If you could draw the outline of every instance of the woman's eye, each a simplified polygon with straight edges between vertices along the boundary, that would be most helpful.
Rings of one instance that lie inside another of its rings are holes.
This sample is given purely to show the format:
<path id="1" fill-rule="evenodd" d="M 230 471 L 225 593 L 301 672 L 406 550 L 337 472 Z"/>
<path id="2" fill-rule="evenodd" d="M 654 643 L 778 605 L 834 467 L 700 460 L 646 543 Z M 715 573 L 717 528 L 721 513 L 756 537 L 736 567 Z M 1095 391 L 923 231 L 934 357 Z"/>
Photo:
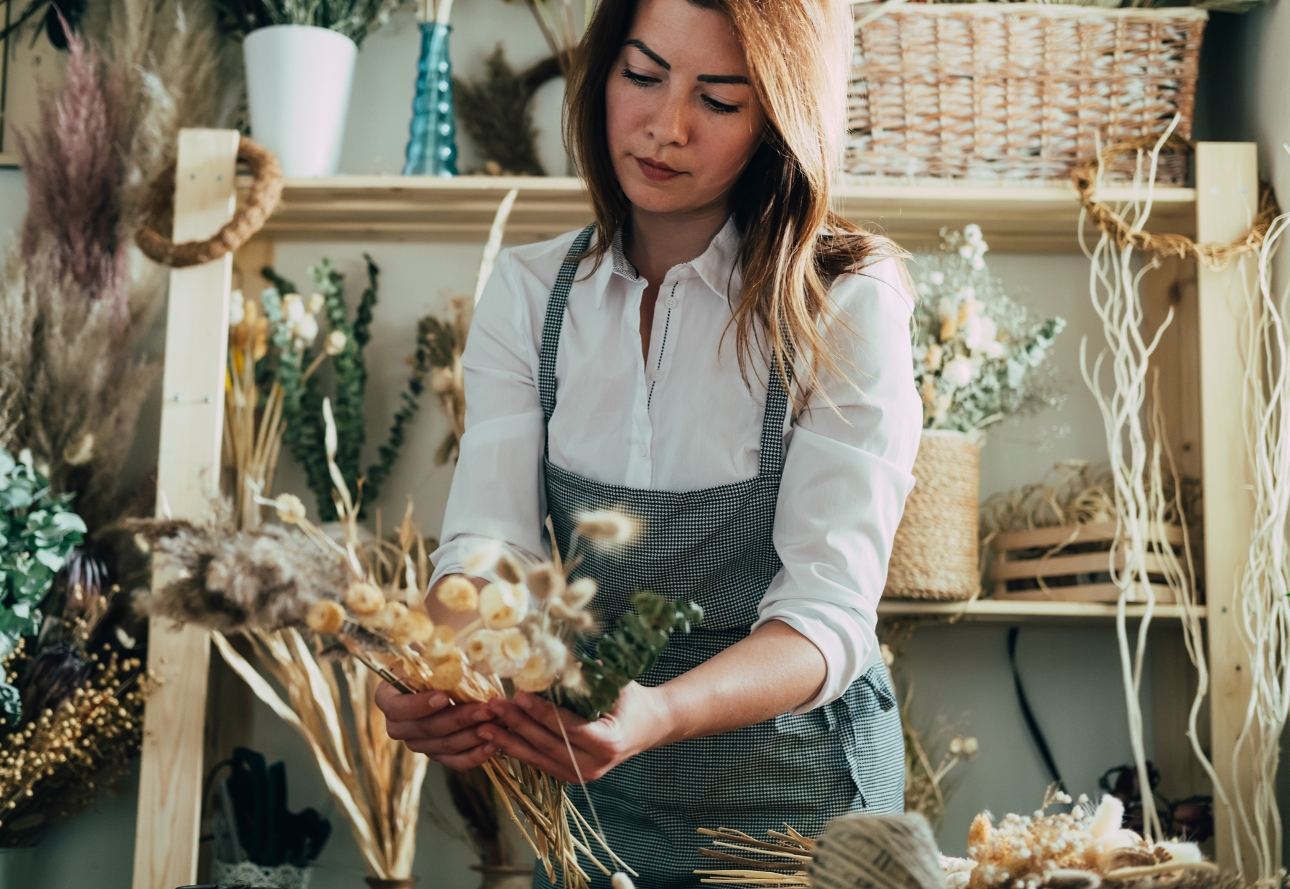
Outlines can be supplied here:
<path id="1" fill-rule="evenodd" d="M 739 109 L 737 105 L 731 105 L 720 102 L 708 96 L 703 96 L 704 100 L 711 110 L 717 113 L 724 114 L 736 113 Z"/>
<path id="2" fill-rule="evenodd" d="M 621 75 L 635 85 L 640 86 L 647 86 L 659 82 L 656 78 L 646 76 L 633 71 L 629 68 L 625 68 Z"/>

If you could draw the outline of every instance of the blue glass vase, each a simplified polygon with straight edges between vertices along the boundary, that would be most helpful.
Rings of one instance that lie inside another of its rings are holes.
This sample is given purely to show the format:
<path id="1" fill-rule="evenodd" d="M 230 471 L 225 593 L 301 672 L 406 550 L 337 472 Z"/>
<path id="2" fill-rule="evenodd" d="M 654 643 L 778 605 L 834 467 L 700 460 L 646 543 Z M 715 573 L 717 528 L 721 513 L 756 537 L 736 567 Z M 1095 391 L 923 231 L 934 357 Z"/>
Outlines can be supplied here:
<path id="1" fill-rule="evenodd" d="M 437 22 L 420 23 L 422 37 L 417 84 L 403 174 L 448 177 L 458 175 L 451 65 L 449 54 L 450 25 Z"/>

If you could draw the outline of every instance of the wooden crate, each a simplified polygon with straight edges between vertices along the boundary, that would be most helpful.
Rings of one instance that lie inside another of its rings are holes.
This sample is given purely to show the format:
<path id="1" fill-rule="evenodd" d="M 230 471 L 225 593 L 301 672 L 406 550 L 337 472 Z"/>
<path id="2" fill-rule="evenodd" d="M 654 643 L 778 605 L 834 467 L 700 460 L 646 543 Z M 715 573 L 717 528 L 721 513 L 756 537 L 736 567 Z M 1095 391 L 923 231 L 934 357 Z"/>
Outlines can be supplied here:
<path id="1" fill-rule="evenodd" d="M 990 543 L 992 559 L 988 577 L 993 586 L 993 598 L 1001 600 L 1028 600 L 1116 602 L 1121 592 L 1111 579 L 1111 553 L 1116 532 L 1114 521 L 1080 525 L 1043 528 L 998 534 Z M 1148 575 L 1156 603 L 1175 603 L 1175 596 L 1164 580 L 1163 558 L 1150 551 L 1146 557 Z M 1181 527 L 1170 525 L 1164 528 L 1164 537 L 1178 558 L 1182 556 L 1183 535 Z M 1125 563 L 1125 551 L 1122 545 L 1115 555 L 1116 570 L 1123 570 Z M 1139 589 L 1132 592 L 1129 601 L 1145 602 L 1145 593 Z"/>

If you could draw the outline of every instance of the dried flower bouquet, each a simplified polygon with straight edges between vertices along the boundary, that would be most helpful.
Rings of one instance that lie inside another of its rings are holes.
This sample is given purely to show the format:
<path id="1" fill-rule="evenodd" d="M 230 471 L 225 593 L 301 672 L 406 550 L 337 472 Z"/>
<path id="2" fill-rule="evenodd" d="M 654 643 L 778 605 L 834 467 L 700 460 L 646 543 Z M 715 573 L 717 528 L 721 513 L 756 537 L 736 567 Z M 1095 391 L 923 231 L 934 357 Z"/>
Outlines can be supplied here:
<path id="1" fill-rule="evenodd" d="M 913 355 L 916 381 L 924 406 L 924 427 L 971 433 L 982 430 L 1008 416 L 1056 402 L 1056 397 L 1035 382 L 1036 370 L 1047 361 L 1056 336 L 1064 329 L 1065 320 L 1057 316 L 1034 326 L 1023 308 L 1007 297 L 999 281 L 989 273 L 984 257 L 989 248 L 978 225 L 967 225 L 962 232 L 943 232 L 940 252 L 919 257 Z"/>
<path id="2" fill-rule="evenodd" d="M 329 401 L 324 400 L 325 444 L 336 507 L 347 536 L 343 544 L 333 540 L 306 519 L 303 502 L 289 493 L 256 502 L 274 508 L 283 525 L 231 532 L 221 525 L 198 526 L 184 521 L 142 520 L 131 523 L 144 548 L 180 563 L 174 582 L 141 598 L 140 605 L 150 613 L 223 631 L 248 630 L 271 671 L 306 671 L 310 681 L 279 675 L 292 697 L 292 706 L 271 704 L 293 725 L 303 721 L 303 713 L 334 697 L 317 672 L 302 628 L 319 635 L 321 647 L 351 656 L 377 676 L 406 691 L 445 690 L 457 701 L 485 701 L 516 689 L 541 693 L 591 719 L 612 708 L 620 690 L 654 664 L 675 630 L 686 631 L 702 618 L 699 607 L 640 592 L 633 598 L 638 610 L 598 641 L 594 654 L 574 655 L 569 651 L 578 634 L 596 626 L 586 609 L 597 589 L 589 577 L 570 581 L 566 569 L 577 565 L 577 545 L 623 545 L 634 534 L 634 522 L 615 512 L 592 512 L 581 516 L 570 559 L 523 567 L 496 541 L 482 547 L 466 560 L 465 569 L 475 576 L 490 572 L 498 579 L 481 587 L 463 577 L 449 578 L 438 590 L 439 601 L 454 612 L 477 615 L 461 632 L 435 625 L 419 600 L 426 590 L 428 561 L 406 518 L 397 554 L 386 543 L 360 544 L 357 507 L 334 460 L 338 440 Z M 570 889 L 588 885 L 578 854 L 610 876 L 601 854 L 617 869 L 632 872 L 568 800 L 564 783 L 504 755 L 485 763 L 486 772 L 552 880 L 558 864 Z M 338 731 L 325 716 L 321 728 L 305 729 L 334 794 L 344 781 L 337 759 L 317 738 Z M 264 700 L 274 693 L 254 670 L 229 659 Z M 349 693 L 373 679 L 355 674 Z M 287 643 L 274 642 L 270 633 L 278 630 Z M 372 819 L 351 817 L 356 826 Z"/>

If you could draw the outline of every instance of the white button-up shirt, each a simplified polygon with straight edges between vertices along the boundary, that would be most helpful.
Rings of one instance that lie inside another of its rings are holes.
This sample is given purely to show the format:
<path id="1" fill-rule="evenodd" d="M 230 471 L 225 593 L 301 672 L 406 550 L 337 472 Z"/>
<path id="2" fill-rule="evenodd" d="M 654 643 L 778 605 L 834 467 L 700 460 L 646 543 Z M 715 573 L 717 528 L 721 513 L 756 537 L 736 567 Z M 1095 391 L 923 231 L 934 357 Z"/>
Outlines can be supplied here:
<path id="1" fill-rule="evenodd" d="M 461 558 L 484 538 L 504 540 L 522 557 L 546 558 L 550 550 L 543 531 L 546 510 L 542 463 L 544 441 L 549 434 L 549 457 L 555 465 L 602 483 L 670 491 L 692 490 L 736 482 L 757 475 L 768 364 L 760 355 L 749 364 L 750 391 L 739 371 L 729 294 L 739 294 L 738 231 L 730 220 L 698 258 L 670 269 L 660 287 L 647 358 L 641 357 L 640 306 L 646 284 L 623 255 L 619 239 L 597 268 L 585 261 L 569 295 L 557 361 L 557 404 L 545 433 L 537 383 L 542 330 L 550 291 L 575 234 L 502 252 L 477 307 L 465 352 L 466 428 L 444 520 L 434 579 L 460 570 Z M 830 293 L 850 332 L 839 332 L 854 381 L 824 380 L 837 412 L 817 393 L 805 411 L 784 421 L 785 459 L 772 538 L 783 566 L 760 602 L 758 623 L 782 620 L 812 641 L 824 655 L 828 674 L 819 696 L 799 709 L 800 713 L 836 699 L 880 657 L 875 630 L 892 542 L 909 491 L 923 412 L 913 379 L 909 325 L 913 302 L 899 261 L 887 259 L 836 280 Z"/>

